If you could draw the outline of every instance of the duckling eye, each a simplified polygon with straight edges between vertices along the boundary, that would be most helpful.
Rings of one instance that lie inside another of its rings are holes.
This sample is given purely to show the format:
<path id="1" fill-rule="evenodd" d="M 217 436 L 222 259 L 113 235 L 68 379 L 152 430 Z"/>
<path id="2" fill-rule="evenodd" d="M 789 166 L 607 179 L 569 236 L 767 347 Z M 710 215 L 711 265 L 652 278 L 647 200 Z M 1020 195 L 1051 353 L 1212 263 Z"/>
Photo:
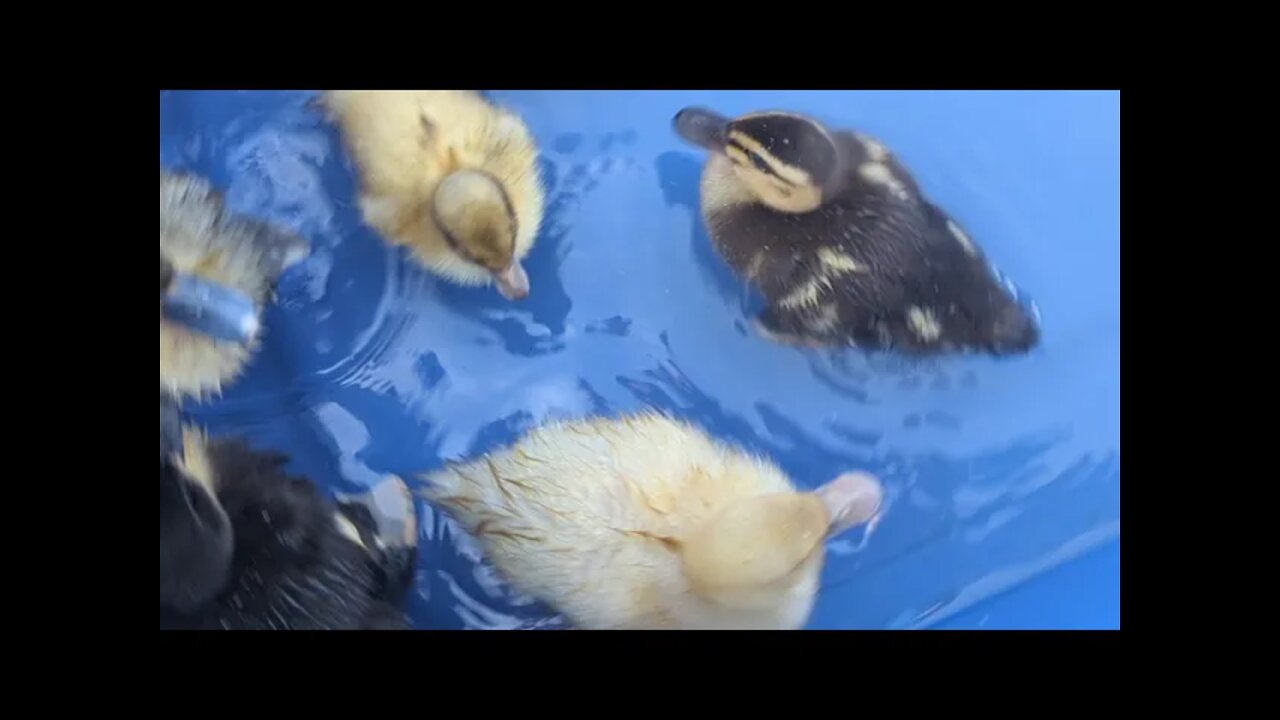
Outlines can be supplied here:
<path id="1" fill-rule="evenodd" d="M 753 151 L 749 153 L 749 158 L 756 169 L 766 173 L 772 173 L 770 166 L 766 163 L 760 155 Z"/>

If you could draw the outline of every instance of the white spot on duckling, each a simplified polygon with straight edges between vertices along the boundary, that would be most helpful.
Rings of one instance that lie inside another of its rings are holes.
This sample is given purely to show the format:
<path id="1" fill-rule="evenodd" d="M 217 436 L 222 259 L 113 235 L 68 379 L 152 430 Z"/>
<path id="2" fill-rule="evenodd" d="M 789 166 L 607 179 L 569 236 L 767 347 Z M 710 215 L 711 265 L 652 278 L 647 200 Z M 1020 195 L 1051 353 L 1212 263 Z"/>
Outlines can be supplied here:
<path id="1" fill-rule="evenodd" d="M 817 255 L 820 262 L 826 269 L 835 274 L 866 272 L 867 268 L 848 255 L 832 248 L 825 247 L 818 250 Z"/>
<path id="2" fill-rule="evenodd" d="M 817 304 L 823 290 L 831 287 L 829 279 L 823 275 L 816 275 L 784 297 L 779 303 L 782 307 L 790 309 L 809 307 Z"/>
<path id="3" fill-rule="evenodd" d="M 362 540 L 358 530 L 352 522 L 346 517 L 339 513 L 335 513 L 334 518 L 336 527 L 340 533 L 348 539 L 362 548 L 366 547 Z"/>
<path id="4" fill-rule="evenodd" d="M 877 162 L 881 162 L 888 157 L 888 151 L 884 146 L 875 140 L 858 132 L 855 136 L 863 146 L 870 160 Z"/>
<path id="5" fill-rule="evenodd" d="M 911 329 L 921 341 L 931 342 L 939 338 L 941 334 L 941 326 L 932 310 L 915 306 L 911 306 L 907 313 L 908 324 Z"/>
<path id="6" fill-rule="evenodd" d="M 967 234 L 952 220 L 947 219 L 947 228 L 951 234 L 963 248 L 967 254 L 972 256 L 977 254 L 977 249 Z"/>
<path id="7" fill-rule="evenodd" d="M 878 162 L 866 162 L 859 167 L 859 173 L 866 181 L 885 187 L 892 194 L 900 200 L 908 200 L 910 196 L 905 187 L 899 180 L 888 166 Z"/>

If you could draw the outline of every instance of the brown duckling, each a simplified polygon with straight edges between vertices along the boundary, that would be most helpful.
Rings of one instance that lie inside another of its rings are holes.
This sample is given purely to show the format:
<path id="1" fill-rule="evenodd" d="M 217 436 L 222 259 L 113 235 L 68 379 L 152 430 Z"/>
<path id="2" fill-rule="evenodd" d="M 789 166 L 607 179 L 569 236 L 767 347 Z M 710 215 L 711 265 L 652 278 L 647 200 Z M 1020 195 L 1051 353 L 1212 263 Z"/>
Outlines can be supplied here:
<path id="1" fill-rule="evenodd" d="M 195 428 L 182 426 L 173 401 L 162 393 L 160 445 L 160 627 L 168 629 L 409 629 L 409 619 L 396 607 L 412 578 L 416 556 L 417 536 L 413 500 L 405 483 L 393 475 L 362 495 L 332 503 L 311 480 L 287 473 L 282 455 L 254 450 L 241 440 L 226 438 L 211 440 Z"/>
<path id="2" fill-rule="evenodd" d="M 958 223 L 927 199 L 909 172 L 883 145 L 866 135 L 830 129 L 814 119 L 788 111 L 757 112 L 730 119 L 706 109 L 690 107 L 675 115 L 674 128 L 682 138 L 711 152 L 701 183 L 701 210 L 713 244 L 730 266 L 761 290 L 768 305 L 756 322 L 765 335 L 784 342 L 828 346 L 854 345 L 870 349 L 896 349 L 919 355 L 968 350 L 1000 354 L 1026 353 L 1040 341 L 1037 322 L 1001 285 L 980 249 Z"/>

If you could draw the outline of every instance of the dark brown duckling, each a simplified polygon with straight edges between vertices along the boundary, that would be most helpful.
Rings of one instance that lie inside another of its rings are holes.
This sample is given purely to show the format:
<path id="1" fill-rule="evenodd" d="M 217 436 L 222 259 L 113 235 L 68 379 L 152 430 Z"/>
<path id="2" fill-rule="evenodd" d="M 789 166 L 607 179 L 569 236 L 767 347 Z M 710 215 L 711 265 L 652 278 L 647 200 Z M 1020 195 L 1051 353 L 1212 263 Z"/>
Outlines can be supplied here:
<path id="1" fill-rule="evenodd" d="M 251 449 L 244 441 L 231 438 L 211 440 L 194 428 L 181 426 L 175 402 L 161 394 L 160 517 L 160 628 L 170 629 L 409 629 L 409 620 L 397 606 L 413 576 L 417 543 L 415 510 L 408 487 L 393 475 L 365 494 L 333 502 L 308 478 L 288 474 L 283 455 Z"/>
<path id="2" fill-rule="evenodd" d="M 814 119 L 790 112 L 758 112 L 731 119 L 702 108 L 686 108 L 675 115 L 674 126 L 681 137 L 712 152 L 701 181 L 701 210 L 713 244 L 731 267 L 759 288 L 769 305 L 756 321 L 763 334 L 781 342 L 827 346 L 847 345 L 920 354 L 970 350 L 1000 355 L 1026 353 L 1040 342 L 1037 321 L 1002 287 L 981 250 L 955 221 L 925 197 L 914 179 L 883 145 L 859 133 L 830 130 Z"/>

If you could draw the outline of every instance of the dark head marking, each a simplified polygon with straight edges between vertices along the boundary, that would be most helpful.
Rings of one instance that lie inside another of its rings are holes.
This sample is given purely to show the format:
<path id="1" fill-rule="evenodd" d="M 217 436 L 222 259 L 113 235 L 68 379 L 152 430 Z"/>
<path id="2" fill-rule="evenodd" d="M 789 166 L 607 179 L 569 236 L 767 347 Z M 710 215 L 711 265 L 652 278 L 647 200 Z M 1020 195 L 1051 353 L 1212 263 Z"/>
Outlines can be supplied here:
<path id="1" fill-rule="evenodd" d="M 816 120 L 788 113 L 771 112 L 751 114 L 732 121 L 728 127 L 729 143 L 735 145 L 734 134 L 738 133 L 751 139 L 779 162 L 806 171 L 817 184 L 825 184 L 837 172 L 839 165 L 838 147 L 829 132 Z M 738 146 L 758 169 L 765 163 L 748 143 L 737 142 Z"/>

